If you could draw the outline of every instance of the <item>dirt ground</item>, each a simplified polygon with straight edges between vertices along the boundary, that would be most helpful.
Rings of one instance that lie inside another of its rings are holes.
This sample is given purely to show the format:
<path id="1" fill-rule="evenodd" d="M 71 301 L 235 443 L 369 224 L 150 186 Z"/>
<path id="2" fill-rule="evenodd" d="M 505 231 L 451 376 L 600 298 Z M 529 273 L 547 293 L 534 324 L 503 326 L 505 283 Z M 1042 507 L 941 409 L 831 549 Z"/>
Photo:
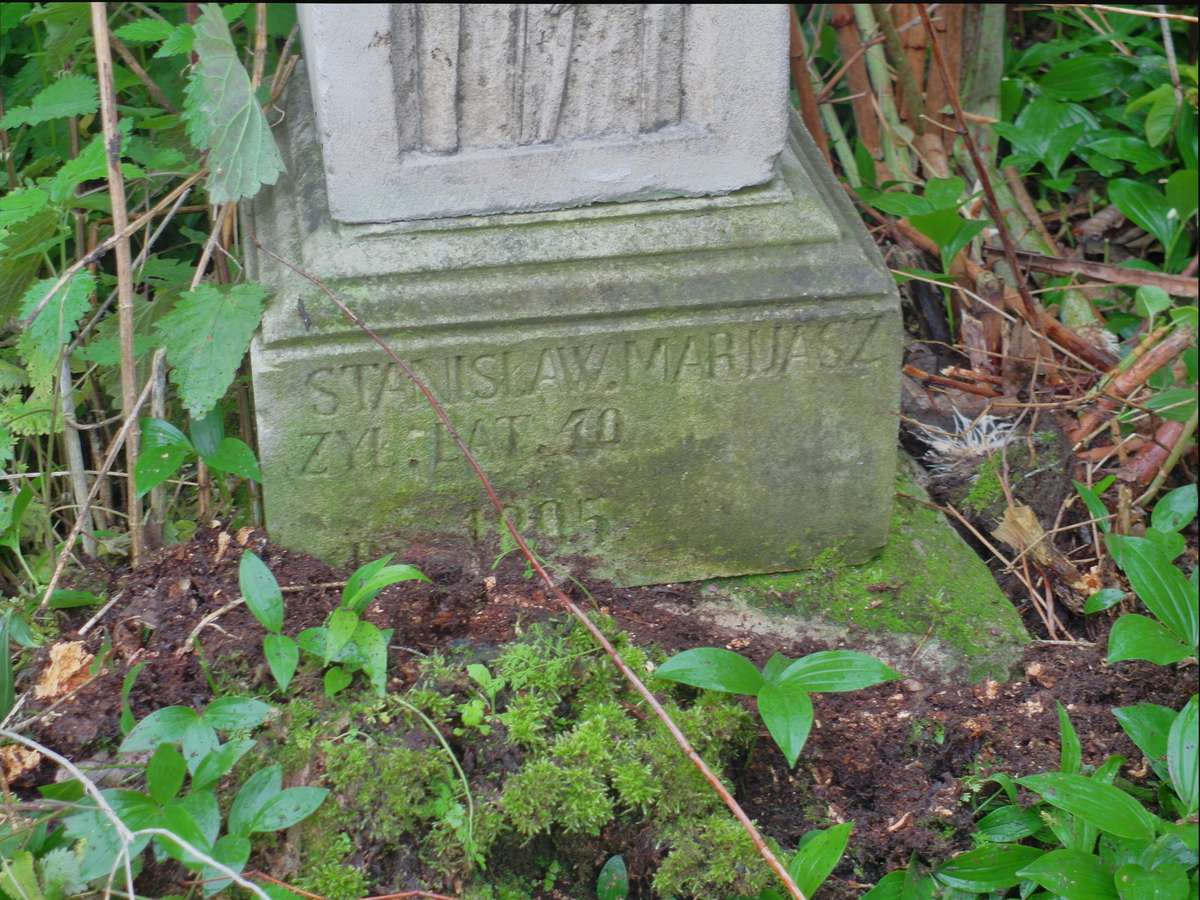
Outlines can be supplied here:
<path id="1" fill-rule="evenodd" d="M 797 768 L 790 772 L 765 730 L 735 777 L 739 799 L 763 829 L 788 847 L 819 822 L 854 820 L 852 850 L 831 882 L 830 896 L 852 896 L 914 854 L 933 861 L 968 846 L 973 819 L 972 791 L 988 771 L 1003 770 L 1016 775 L 1056 768 L 1059 754 L 1056 700 L 1066 705 L 1081 739 L 1085 763 L 1097 764 L 1114 752 L 1130 759 L 1123 774 L 1136 780 L 1148 774 L 1139 752 L 1117 727 L 1110 708 L 1147 701 L 1179 708 L 1194 689 L 1195 673 L 1136 663 L 1105 665 L 1102 634 L 1096 644 L 1034 643 L 1024 659 L 1025 678 L 1005 684 L 954 685 L 901 680 L 856 693 L 817 696 L 817 721 Z M 337 601 L 344 574 L 312 558 L 270 545 L 259 532 L 230 533 L 211 527 L 190 542 L 165 549 L 137 572 L 109 571 L 109 591 L 118 600 L 84 638 L 93 654 L 112 644 L 104 671 L 35 724 L 33 736 L 74 759 L 85 759 L 118 736 L 121 682 L 132 664 L 147 663 L 129 698 L 137 718 L 168 704 L 201 706 L 211 697 L 210 676 L 239 681 L 251 690 L 270 681 L 260 650 L 262 630 L 243 605 L 228 610 L 198 634 L 202 656 L 184 645 L 200 620 L 238 597 L 238 563 L 244 545 L 259 553 L 284 588 L 289 633 L 320 624 Z M 384 590 L 366 616 L 378 625 L 395 629 L 391 670 L 398 689 L 415 679 L 417 655 L 465 641 L 489 646 L 513 639 L 518 626 L 562 614 L 511 557 L 494 573 L 453 549 L 413 547 L 403 557 L 429 574 L 433 584 L 405 583 Z M 609 614 L 640 643 L 654 643 L 672 651 L 698 646 L 732 646 L 761 664 L 776 650 L 793 657 L 824 648 L 814 644 L 775 646 L 709 627 L 678 610 L 700 602 L 687 586 L 620 589 L 593 583 L 591 604 Z M 72 640 L 95 610 L 74 610 L 64 623 L 62 640 Z M 631 854 L 634 883 L 647 884 L 654 858 Z M 47 768 L 29 775 L 27 785 L 54 777 Z M 321 688 L 296 683 L 292 693 Z"/>

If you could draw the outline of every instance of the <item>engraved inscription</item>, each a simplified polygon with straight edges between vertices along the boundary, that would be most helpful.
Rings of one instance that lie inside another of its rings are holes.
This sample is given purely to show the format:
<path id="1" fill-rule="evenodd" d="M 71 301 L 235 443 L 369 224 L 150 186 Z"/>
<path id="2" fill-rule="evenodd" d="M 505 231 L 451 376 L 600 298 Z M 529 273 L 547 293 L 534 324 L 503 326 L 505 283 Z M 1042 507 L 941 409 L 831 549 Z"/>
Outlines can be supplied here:
<path id="1" fill-rule="evenodd" d="M 605 541 L 611 530 L 610 518 L 603 512 L 608 502 L 602 498 L 566 498 L 543 497 L 520 501 L 505 507 L 505 514 L 519 531 L 555 540 L 585 537 L 598 541 Z M 467 526 L 469 535 L 476 541 L 499 536 L 505 531 L 494 508 L 489 507 L 472 510 L 468 517 Z"/>
<path id="2" fill-rule="evenodd" d="M 612 334 L 598 339 L 537 347 L 508 347 L 473 353 L 417 357 L 410 362 L 444 404 L 527 399 L 541 395 L 587 396 L 614 395 L 631 386 L 724 383 L 836 374 L 852 375 L 857 368 L 871 365 L 889 352 L 890 336 L 881 332 L 881 318 L 839 320 L 810 324 L 789 322 L 722 328 L 663 336 L 627 338 Z M 322 420 L 350 413 L 401 411 L 425 407 L 423 397 L 393 363 L 373 362 L 332 366 L 309 371 L 304 381 L 308 413 Z M 498 422 L 479 428 L 495 430 L 492 443 L 514 447 L 519 438 L 520 422 Z M 619 433 L 622 425 L 611 418 L 603 425 L 611 437 Z"/>

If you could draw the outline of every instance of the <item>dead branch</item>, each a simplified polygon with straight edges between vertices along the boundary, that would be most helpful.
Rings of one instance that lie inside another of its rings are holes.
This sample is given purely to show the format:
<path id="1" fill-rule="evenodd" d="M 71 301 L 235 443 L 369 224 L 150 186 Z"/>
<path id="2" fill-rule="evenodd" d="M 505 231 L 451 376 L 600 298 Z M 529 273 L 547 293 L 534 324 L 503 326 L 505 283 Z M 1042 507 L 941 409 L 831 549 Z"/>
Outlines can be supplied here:
<path id="1" fill-rule="evenodd" d="M 801 115 L 807 130 L 817 145 L 828 164 L 833 165 L 827 136 L 821 122 L 819 107 L 808 68 L 807 49 L 795 6 L 790 4 L 790 34 L 789 59 L 792 79 L 798 95 Z"/>
<path id="2" fill-rule="evenodd" d="M 1200 292 L 1200 284 L 1195 278 L 1124 268 L 1115 265 L 1084 260 L 1058 258 L 1021 250 L 1016 250 L 1017 257 L 1025 268 L 1050 274 L 1063 275 L 1082 275 L 1100 282 L 1117 285 L 1158 287 L 1174 296 L 1196 299 Z M 1001 256 L 1006 253 L 1003 249 L 985 245 L 982 250 L 990 256 Z"/>

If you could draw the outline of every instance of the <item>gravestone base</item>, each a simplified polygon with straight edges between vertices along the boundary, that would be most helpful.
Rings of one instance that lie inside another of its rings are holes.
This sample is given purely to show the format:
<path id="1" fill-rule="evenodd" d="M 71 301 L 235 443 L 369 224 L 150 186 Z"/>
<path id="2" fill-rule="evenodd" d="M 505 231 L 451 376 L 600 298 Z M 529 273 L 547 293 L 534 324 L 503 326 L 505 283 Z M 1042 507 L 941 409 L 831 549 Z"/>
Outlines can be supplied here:
<path id="1" fill-rule="evenodd" d="M 290 95 L 282 147 L 291 178 L 257 199 L 244 224 L 266 247 L 323 280 L 421 374 L 444 405 L 540 554 L 592 558 L 592 574 L 630 585 L 798 569 L 833 547 L 845 561 L 864 561 L 885 543 L 892 500 L 898 399 L 899 311 L 895 288 L 860 223 L 797 121 L 770 183 L 718 197 L 603 204 L 580 209 L 352 226 L 331 219 L 304 78 L 296 78 Z M 365 560 L 424 535 L 452 535 L 483 543 L 497 541 L 500 526 L 479 485 L 414 387 L 314 286 L 249 246 L 249 275 L 270 287 L 273 296 L 252 352 L 266 519 L 273 540 L 338 563 Z"/>

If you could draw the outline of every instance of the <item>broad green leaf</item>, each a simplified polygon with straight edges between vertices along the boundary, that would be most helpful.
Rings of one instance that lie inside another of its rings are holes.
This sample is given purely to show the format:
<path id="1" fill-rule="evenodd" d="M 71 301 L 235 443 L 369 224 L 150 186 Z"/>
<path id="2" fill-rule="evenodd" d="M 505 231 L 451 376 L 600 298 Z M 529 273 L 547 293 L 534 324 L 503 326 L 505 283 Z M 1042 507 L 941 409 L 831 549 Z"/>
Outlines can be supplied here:
<path id="1" fill-rule="evenodd" d="M 1114 708 L 1112 712 L 1127 735 L 1142 752 L 1161 779 L 1165 780 L 1169 777 L 1167 767 L 1168 737 L 1172 726 L 1178 714 L 1168 707 L 1155 704 L 1146 703 L 1128 707 Z"/>
<path id="2" fill-rule="evenodd" d="M 188 811 L 183 806 L 172 805 L 162 809 L 162 820 L 158 827 L 164 828 L 203 853 L 210 849 L 199 826 Z M 198 861 L 192 854 L 183 849 L 181 844 L 164 836 L 155 836 L 155 842 L 168 857 L 186 865 L 194 864 Z"/>
<path id="3" fill-rule="evenodd" d="M 1189 883 L 1186 869 L 1177 863 L 1167 863 L 1153 870 L 1147 869 L 1133 862 L 1122 866 L 1116 870 L 1113 880 L 1120 900 L 1189 900 Z"/>
<path id="4" fill-rule="evenodd" d="M 75 74 L 66 76 L 54 82 L 35 95 L 28 106 L 19 106 L 9 109 L 0 121 L 0 129 L 12 129 L 22 125 L 34 125 L 54 119 L 90 115 L 99 109 L 99 95 L 97 81 L 91 75 Z"/>
<path id="5" fill-rule="evenodd" d="M 354 635 L 359 623 L 359 618 L 357 613 L 350 609 L 339 607 L 332 612 L 328 621 L 325 644 L 325 664 L 328 665 L 331 660 L 336 659 L 341 651 L 349 642 Z"/>
<path id="6" fill-rule="evenodd" d="M 186 23 L 176 26 L 173 30 L 164 40 L 162 45 L 155 54 L 155 58 L 165 58 L 190 53 L 193 48 L 195 33 L 192 25 Z"/>
<path id="7" fill-rule="evenodd" d="M 1168 166 L 1171 161 L 1159 151 L 1154 149 L 1141 139 L 1127 135 L 1119 136 L 1106 136 L 1090 141 L 1087 145 L 1088 149 L 1102 154 L 1110 159 L 1118 160 L 1131 163 L 1140 175 Z"/>
<path id="8" fill-rule="evenodd" d="M 105 601 L 105 596 L 96 594 L 90 591 L 70 589 L 56 589 L 51 596 L 48 606 L 53 609 L 70 609 L 88 606 L 97 605 Z"/>
<path id="9" fill-rule="evenodd" d="M 186 762 L 183 757 L 173 745 L 166 743 L 160 744 L 147 764 L 146 777 L 148 791 L 157 803 L 164 804 L 174 798 L 182 786 L 187 772 Z"/>
<path id="10" fill-rule="evenodd" d="M 178 387 L 183 404 L 194 417 L 201 417 L 211 409 L 230 386 L 261 318 L 264 295 L 262 287 L 251 282 L 231 286 L 202 284 L 182 295 L 172 310 L 154 324 L 166 349 L 168 362 L 172 365 L 171 380 Z"/>
<path id="11" fill-rule="evenodd" d="M 926 215 L 935 211 L 929 202 L 924 198 L 915 196 L 904 191 L 893 191 L 883 192 L 863 186 L 857 190 L 864 202 L 883 212 L 900 217 L 906 217 Z"/>
<path id="12" fill-rule="evenodd" d="M 217 404 L 202 418 L 189 417 L 188 430 L 188 435 L 193 446 L 198 454 L 207 460 L 215 452 L 224 436 L 223 410 Z"/>
<path id="13" fill-rule="evenodd" d="M 192 819 L 199 827 L 204 837 L 204 843 L 211 847 L 220 831 L 221 823 L 221 810 L 214 791 L 210 789 L 197 789 L 193 786 L 188 793 L 173 803 L 188 812 Z"/>
<path id="14" fill-rule="evenodd" d="M 430 579 L 414 566 L 404 564 L 385 566 L 375 572 L 361 584 L 345 604 L 349 609 L 360 612 L 384 589 L 393 584 L 411 580 L 416 580 L 429 583 Z"/>
<path id="15" fill-rule="evenodd" d="M 159 744 L 166 742 L 176 743 L 182 741 L 185 733 L 192 724 L 200 721 L 199 715 L 190 707 L 170 706 L 156 710 L 137 723 L 125 738 L 119 748 L 121 752 L 141 752 L 155 750 Z"/>
<path id="16" fill-rule="evenodd" d="M 241 739 L 228 742 L 208 754 L 201 760 L 192 777 L 192 790 L 210 787 L 231 770 L 236 763 L 257 743 L 252 739 Z"/>
<path id="17" fill-rule="evenodd" d="M 795 765 L 810 732 L 814 716 L 811 699 L 804 691 L 790 686 L 784 686 L 766 682 L 759 690 L 757 699 L 760 716 L 778 747 L 783 753 L 790 767 Z"/>
<path id="18" fill-rule="evenodd" d="M 1084 123 L 1077 123 L 1068 127 L 1055 131 L 1051 134 L 1044 153 L 1041 160 L 1053 178 L 1057 178 L 1065 161 L 1078 144 L 1080 139 L 1086 131 L 1087 127 Z"/>
<path id="19" fill-rule="evenodd" d="M 1120 617 L 1110 631 L 1108 643 L 1108 661 L 1145 660 L 1161 665 L 1168 665 L 1195 655 L 1195 650 L 1178 639 L 1162 624 L 1139 614 L 1127 614 Z"/>
<path id="20" fill-rule="evenodd" d="M 262 477 L 258 462 L 253 451 L 246 443 L 236 437 L 224 437 L 214 452 L 203 457 L 211 469 L 231 474 L 261 482 Z"/>
<path id="21" fill-rule="evenodd" d="M 872 686 L 887 681 L 899 679 L 901 675 L 874 657 L 855 651 L 824 651 L 814 653 L 793 662 L 782 674 L 779 679 L 780 686 L 794 687 L 809 692 L 848 692 Z"/>
<path id="22" fill-rule="evenodd" d="M 966 199 L 966 188 L 965 181 L 959 176 L 944 178 L 932 178 L 927 181 L 923 195 L 930 205 L 931 209 L 957 209 Z"/>
<path id="23" fill-rule="evenodd" d="M 597 900 L 624 900 L 628 897 L 629 885 L 627 869 L 622 855 L 618 854 L 610 857 L 601 869 L 597 878 L 596 887 Z"/>
<path id="24" fill-rule="evenodd" d="M 1135 291 L 1135 312 L 1144 317 L 1151 317 L 1170 308 L 1173 304 L 1170 295 L 1160 287 L 1154 286 L 1142 286 Z"/>
<path id="25" fill-rule="evenodd" d="M 24 900 L 46 900 L 40 887 L 34 865 L 34 855 L 28 851 L 22 851 L 8 859 L 0 858 L 0 891 L 4 896 Z"/>
<path id="26" fill-rule="evenodd" d="M 60 215 L 55 210 L 45 209 L 6 231 L 0 227 L 0 320 L 6 321 L 17 314 L 21 300 L 42 265 L 42 256 L 33 249 L 48 243 L 59 231 L 62 223 Z"/>
<path id="27" fill-rule="evenodd" d="M 325 695 L 329 697 L 335 696 L 348 686 L 353 681 L 353 675 L 340 666 L 333 666 L 326 670 L 323 677 L 323 684 Z"/>
<path id="28" fill-rule="evenodd" d="M 249 777 L 239 790 L 230 808 L 227 821 L 227 833 L 245 836 L 250 833 L 255 819 L 270 800 L 282 792 L 282 766 L 277 764 L 260 770 Z"/>
<path id="29" fill-rule="evenodd" d="M 1114 559 L 1129 579 L 1132 586 L 1142 601 L 1171 632 L 1195 651 L 1200 639 L 1200 600 L 1190 588 L 1184 575 L 1154 543 L 1143 538 L 1122 535 L 1108 534 L 1105 542 Z"/>
<path id="30" fill-rule="evenodd" d="M 1173 92 L 1169 86 L 1163 85 L 1169 89 L 1154 99 L 1147 114 L 1144 129 L 1147 141 L 1151 147 L 1158 147 L 1170 134 L 1175 117 L 1177 106 Z"/>
<path id="31" fill-rule="evenodd" d="M 1079 773 L 1081 765 L 1081 746 L 1078 736 L 1062 703 L 1056 700 L 1056 704 L 1060 730 L 1060 770 L 1065 773 Z"/>
<path id="32" fill-rule="evenodd" d="M 978 848 L 959 855 L 944 863 L 935 872 L 935 878 L 950 887 L 976 893 L 1002 891 L 1017 885 L 1021 879 L 1017 872 L 1044 854 L 1043 850 L 1014 844 L 996 844 Z"/>
<path id="33" fill-rule="evenodd" d="M 298 665 L 299 659 L 299 648 L 291 638 L 281 634 L 268 634 L 263 641 L 264 654 L 273 676 L 282 691 L 287 690 Z"/>
<path id="34" fill-rule="evenodd" d="M 1175 489 L 1163 496 L 1156 504 L 1153 510 L 1151 523 L 1153 528 L 1165 532 L 1177 532 L 1188 525 L 1197 515 L 1197 485 L 1193 483 Z"/>
<path id="35" fill-rule="evenodd" d="M 1104 588 L 1091 595 L 1085 603 L 1083 610 L 1085 614 L 1093 614 L 1110 608 L 1121 602 L 1125 596 L 1124 592 L 1115 588 Z"/>
<path id="36" fill-rule="evenodd" d="M 50 201 L 61 205 L 70 200 L 75 205 L 82 205 L 84 198 L 72 198 L 76 188 L 85 182 L 103 180 L 107 178 L 107 161 L 103 135 L 96 135 L 75 157 L 66 161 L 58 170 L 49 183 Z M 138 167 L 126 162 L 120 162 L 121 173 L 127 180 L 145 177 L 145 172 Z M 121 131 L 123 153 L 126 142 L 126 128 Z M 107 205 L 107 194 L 104 194 L 105 203 L 104 212 L 109 211 Z"/>
<path id="37" fill-rule="evenodd" d="M 1117 900 L 1118 895 L 1113 882 L 1113 876 L 1095 855 L 1069 849 L 1058 849 L 1045 854 L 1019 871 L 1019 875 L 1068 900 Z"/>
<path id="38" fill-rule="evenodd" d="M 114 34 L 125 43 L 148 43 L 164 41 L 174 30 L 175 26 L 163 20 L 154 18 L 141 18 L 128 23 L 115 30 Z"/>
<path id="39" fill-rule="evenodd" d="M 793 660 L 778 652 L 774 652 L 762 669 L 762 675 L 765 680 L 771 683 L 776 683 L 778 678 L 787 667 Z"/>
<path id="40" fill-rule="evenodd" d="M 349 607 L 351 599 L 359 592 L 364 584 L 376 574 L 389 564 L 392 558 L 392 553 L 362 565 L 351 575 L 343 589 L 341 601 L 341 605 Z"/>
<path id="41" fill-rule="evenodd" d="M 19 223 L 31 218 L 46 208 L 49 199 L 45 191 L 31 187 L 10 191 L 0 198 L 0 228 L 8 227 Z"/>
<path id="42" fill-rule="evenodd" d="M 228 834 L 216 841 L 212 854 L 213 858 L 235 872 L 241 873 L 249 858 L 252 848 L 250 840 L 244 836 Z M 214 867 L 204 867 L 202 874 L 205 896 L 212 896 L 230 885 L 231 880 L 222 876 Z"/>
<path id="43" fill-rule="evenodd" d="M 1125 179 L 1117 179 L 1108 183 L 1109 198 L 1127 218 L 1158 239 L 1165 249 L 1170 243 L 1176 226 L 1170 215 L 1170 208 L 1163 194 L 1153 187 L 1142 182 Z"/>
<path id="44" fill-rule="evenodd" d="M 807 837 L 788 865 L 788 872 L 802 893 L 807 897 L 812 897 L 836 867 L 845 851 L 854 823 L 844 823 L 820 831 L 811 837 Z"/>
<path id="45" fill-rule="evenodd" d="M 324 801 L 328 793 L 327 789 L 312 787 L 297 787 L 284 790 L 266 801 L 255 816 L 249 829 L 250 833 L 275 831 L 289 828 L 311 815 Z"/>
<path id="46" fill-rule="evenodd" d="M 1185 169 L 1174 172 L 1168 179 L 1165 188 L 1167 202 L 1176 212 L 1180 221 L 1185 222 L 1196 213 L 1198 201 L 1197 196 L 1199 189 L 1198 184 L 1198 174 L 1196 169 Z"/>
<path id="47" fill-rule="evenodd" d="M 141 421 L 141 448 L 136 469 L 137 495 L 143 496 L 175 474 L 186 461 L 194 455 L 193 447 L 185 435 L 172 424 L 164 420 L 143 417 Z"/>
<path id="48" fill-rule="evenodd" d="M 382 631 L 370 622 L 359 622 L 353 637 L 353 642 L 357 647 L 357 659 L 379 696 L 384 696 L 386 692 L 387 645 L 387 636 L 391 634 L 391 630 Z"/>
<path id="49" fill-rule="evenodd" d="M 1054 65 L 1039 81 L 1039 85 L 1047 95 L 1062 100 L 1088 100 L 1108 94 L 1123 80 L 1128 67 L 1118 58 L 1104 53 L 1076 56 Z"/>
<path id="50" fill-rule="evenodd" d="M 284 618 L 284 600 L 276 579 L 269 569 L 256 554 L 247 549 L 243 553 L 239 566 L 239 587 L 247 606 L 255 617 L 266 630 L 273 633 L 279 633 L 282 629 Z"/>
<path id="51" fill-rule="evenodd" d="M 1105 833 L 1134 840 L 1150 842 L 1154 835 L 1154 818 L 1137 800 L 1115 787 L 1077 774 L 1059 773 L 1043 773 L 1018 779 L 1018 783 L 1037 793 L 1048 803 L 1076 816 Z"/>
<path id="52" fill-rule="evenodd" d="M 142 661 L 130 668 L 123 677 L 121 692 L 121 709 L 119 725 L 122 735 L 128 735 L 135 725 L 135 721 L 129 701 L 129 697 L 133 687 L 141 671 L 146 666 L 146 661 Z"/>
<path id="53" fill-rule="evenodd" d="M 675 655 L 662 664 L 654 673 L 660 678 L 693 686 L 723 692 L 752 695 L 758 694 L 765 682 L 753 664 L 737 653 L 723 648 L 694 648 Z"/>
<path id="54" fill-rule="evenodd" d="M 181 744 L 183 755 L 188 764 L 189 772 L 194 773 L 203 759 L 210 753 L 218 749 L 221 743 L 214 728 L 202 718 L 198 718 L 185 729 Z"/>
<path id="55" fill-rule="evenodd" d="M 1172 785 L 1183 804 L 1187 815 L 1195 814 L 1200 803 L 1200 782 L 1198 778 L 1198 733 L 1200 726 L 1197 695 L 1193 695 L 1175 719 L 1168 736 L 1168 769 Z"/>
<path id="56" fill-rule="evenodd" d="M 203 4 L 201 14 L 194 24 L 193 52 L 199 57 L 187 91 L 185 115 L 189 123 L 189 136 L 200 150 L 209 150 L 209 200 L 214 203 L 227 203 L 254 196 L 264 184 L 274 184 L 285 168 L 266 119 L 254 94 L 249 76 L 239 59 L 226 22 L 218 4 Z"/>
<path id="57" fill-rule="evenodd" d="M 1015 805 L 1007 805 L 997 809 L 980 819 L 976 827 L 977 836 L 993 843 L 1012 843 L 1034 835 L 1045 826 L 1036 810 Z"/>
<path id="58" fill-rule="evenodd" d="M 218 698 L 208 705 L 203 714 L 203 719 L 213 728 L 219 731 L 248 730 L 259 726 L 274 714 L 274 709 L 271 705 L 252 698 L 228 696 Z"/>
<path id="59" fill-rule="evenodd" d="M 1144 538 L 1157 546 L 1167 560 L 1173 561 L 1186 550 L 1186 540 L 1183 535 L 1175 532 L 1168 532 L 1160 531 L 1152 527 L 1147 529 L 1144 534 Z"/>

